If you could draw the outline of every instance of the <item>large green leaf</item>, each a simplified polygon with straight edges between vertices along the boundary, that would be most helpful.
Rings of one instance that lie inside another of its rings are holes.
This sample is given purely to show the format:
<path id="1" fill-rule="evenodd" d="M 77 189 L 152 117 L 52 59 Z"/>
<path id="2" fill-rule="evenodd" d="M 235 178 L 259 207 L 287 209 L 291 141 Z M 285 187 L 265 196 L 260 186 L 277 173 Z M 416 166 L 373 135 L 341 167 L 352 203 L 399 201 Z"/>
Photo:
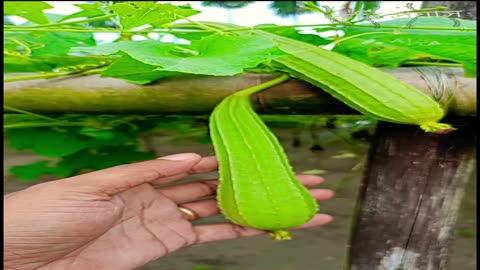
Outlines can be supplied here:
<path id="1" fill-rule="evenodd" d="M 53 71 L 57 69 L 75 66 L 81 69 L 85 65 L 99 65 L 104 62 L 114 60 L 113 57 L 105 56 L 55 56 L 39 57 L 35 58 L 24 56 L 5 56 L 4 59 L 4 73 L 32 72 Z"/>
<path id="2" fill-rule="evenodd" d="M 125 115 L 60 114 L 48 116 L 64 123 L 77 124 L 76 126 L 62 127 L 31 127 L 36 124 L 49 123 L 49 121 L 41 118 L 37 115 L 16 113 L 12 114 L 4 114 L 4 119 L 8 143 L 11 148 L 22 150 L 31 150 L 38 154 L 54 158 L 58 158 L 55 164 L 55 160 L 38 162 L 31 164 L 16 166 L 11 170 L 16 176 L 24 180 L 33 180 L 44 174 L 51 174 L 63 177 L 73 175 L 85 169 L 100 169 L 155 157 L 150 153 L 139 150 L 140 139 L 140 134 L 153 129 L 160 123 L 170 123 L 169 127 L 178 120 L 165 116 Z"/>
<path id="3" fill-rule="evenodd" d="M 68 156 L 63 157 L 50 172 L 57 175 L 65 177 L 73 175 L 77 173 L 81 170 L 89 169 L 94 170 L 98 170 L 107 168 L 132 162 L 141 161 L 154 158 L 155 157 L 152 153 L 138 151 L 136 146 L 116 146 L 114 147 L 105 147 L 101 149 L 85 149 Z"/>
<path id="4" fill-rule="evenodd" d="M 66 177 L 74 175 L 83 170 L 98 170 L 112 167 L 118 165 L 150 159 L 155 157 L 152 153 L 138 151 L 136 146 L 116 146 L 114 147 L 105 147 L 99 150 L 95 149 L 84 149 L 69 155 L 62 157 L 57 163 L 52 166 L 50 161 L 44 160 L 24 165 L 18 165 L 10 167 L 10 172 L 20 179 L 26 181 L 36 180 L 43 175 L 50 174 L 62 177 Z"/>
<path id="5" fill-rule="evenodd" d="M 42 155 L 49 157 L 59 157 L 69 155 L 78 151 L 88 146 L 89 142 L 88 137 L 78 135 L 69 133 L 68 131 L 62 132 L 55 131 L 51 129 L 41 128 L 23 128 L 21 129 L 12 129 L 7 131 L 9 142 L 9 146 L 16 149 L 30 149 L 36 153 Z"/>
<path id="6" fill-rule="evenodd" d="M 140 41 L 136 42 L 130 41 L 107 44 L 103 44 L 95 47 L 86 47 L 74 48 L 71 50 L 99 54 L 113 54 L 120 51 L 127 54 L 134 59 L 149 65 L 160 66 L 155 70 L 219 76 L 230 76 L 241 73 L 245 68 L 253 68 L 265 61 L 285 54 L 278 50 L 273 42 L 269 39 L 265 37 L 255 35 L 247 36 L 208 36 L 200 40 L 194 40 L 190 46 L 167 43 L 163 43 L 154 40 Z"/>
<path id="7" fill-rule="evenodd" d="M 117 13 L 120 17 L 120 22 L 125 30 L 149 24 L 155 26 L 161 26 L 168 23 L 174 22 L 174 21 L 200 13 L 201 12 L 193 9 L 188 5 L 178 6 L 170 4 L 161 4 L 154 1 L 131 1 L 133 2 L 115 4 L 109 7 L 109 8 Z"/>
<path id="8" fill-rule="evenodd" d="M 53 168 L 49 166 L 50 161 L 44 160 L 36 162 L 30 164 L 22 165 L 18 165 L 10 167 L 9 171 L 12 173 L 21 180 L 26 181 L 30 181 L 38 179 L 41 176 L 47 174 L 51 174 L 55 171 L 54 170 Z"/>
<path id="9" fill-rule="evenodd" d="M 55 63 L 50 63 L 43 60 L 33 58 L 25 56 L 19 56 L 4 56 L 4 60 L 3 65 L 4 69 L 4 73 L 32 72 L 48 71 L 52 71 L 55 66 Z"/>
<path id="10" fill-rule="evenodd" d="M 49 20 L 45 14 L 44 14 L 43 10 L 53 8 L 53 6 L 42 1 L 4 1 L 4 15 L 15 15 L 23 18 L 35 23 L 40 24 L 48 24 Z"/>
<path id="11" fill-rule="evenodd" d="M 89 4 L 74 4 L 74 6 L 76 6 L 83 10 L 80 11 L 69 15 L 68 15 L 62 18 L 60 21 L 64 21 L 75 18 L 85 17 L 90 18 L 88 17 L 93 17 L 105 15 L 105 11 L 103 9 L 102 11 L 103 4 L 99 2 L 95 2 L 97 3 Z"/>
<path id="12" fill-rule="evenodd" d="M 111 57 L 100 56 L 90 56 L 86 57 L 74 56 L 68 56 L 71 46 L 88 45 L 95 45 L 96 41 L 91 33 L 63 33 L 35 32 L 33 33 L 4 33 L 4 73 L 19 72 L 31 72 L 52 71 L 56 68 L 89 64 L 98 64 L 104 61 L 109 61 Z"/>
<path id="13" fill-rule="evenodd" d="M 364 18 L 366 14 L 372 14 L 376 12 L 380 7 L 382 1 L 355 1 L 355 6 L 353 16 L 357 16 L 361 18 Z"/>
<path id="14" fill-rule="evenodd" d="M 16 51 L 20 45 L 14 41 L 20 42 L 29 47 L 32 57 L 43 57 L 54 56 L 67 55 L 71 47 L 78 46 L 92 46 L 97 44 L 92 33 L 45 32 L 34 32 L 30 33 L 4 33 L 4 41 L 5 47 Z"/>
<path id="15" fill-rule="evenodd" d="M 355 59 L 377 67 L 398 67 L 407 65 L 413 61 L 418 62 L 429 62 L 429 64 L 437 62 L 450 62 L 463 64 L 466 71 L 467 76 L 476 76 L 476 32 L 472 31 L 448 30 L 429 30 L 407 29 L 395 30 L 384 28 L 375 29 L 354 26 L 345 28 L 346 33 L 345 37 L 353 37 L 341 42 L 335 47 L 334 51 L 341 53 Z M 420 17 L 414 23 L 414 25 L 451 27 L 454 22 L 450 19 L 442 17 L 436 17 L 426 18 Z M 396 25 L 403 26 L 407 25 L 410 19 L 398 19 L 379 23 L 384 26 L 389 25 Z M 475 22 L 458 19 L 462 27 L 475 27 Z M 357 37 L 353 36 L 361 35 Z"/>
<path id="16" fill-rule="evenodd" d="M 208 36 L 212 35 L 216 35 L 216 33 L 212 32 L 202 32 L 193 31 L 189 32 L 174 32 L 171 34 L 175 36 L 175 37 L 191 41 L 195 40 L 199 40 Z"/>
<path id="17" fill-rule="evenodd" d="M 293 39 L 299 40 L 304 42 L 319 46 L 331 43 L 334 40 L 330 40 L 314 34 L 303 34 L 298 30 L 294 28 L 267 28 L 265 29 L 261 29 L 264 31 L 283 36 Z M 276 26 L 275 24 L 259 24 L 261 25 L 257 25 L 254 27 Z"/>
<path id="18" fill-rule="evenodd" d="M 131 83 L 140 84 L 147 84 L 155 81 L 162 78 L 170 76 L 178 73 L 174 72 L 162 71 L 155 70 L 158 66 L 146 64 L 135 59 L 125 54 L 122 58 L 116 61 L 110 65 L 108 69 L 101 74 L 102 77 L 109 77 L 123 79 Z"/>
<path id="19" fill-rule="evenodd" d="M 40 48 L 33 50 L 32 56 L 36 57 L 37 56 L 46 56 L 67 55 L 71 47 L 75 46 L 79 46 L 97 45 L 92 33 L 37 33 L 29 35 L 31 41 L 45 44 Z"/>

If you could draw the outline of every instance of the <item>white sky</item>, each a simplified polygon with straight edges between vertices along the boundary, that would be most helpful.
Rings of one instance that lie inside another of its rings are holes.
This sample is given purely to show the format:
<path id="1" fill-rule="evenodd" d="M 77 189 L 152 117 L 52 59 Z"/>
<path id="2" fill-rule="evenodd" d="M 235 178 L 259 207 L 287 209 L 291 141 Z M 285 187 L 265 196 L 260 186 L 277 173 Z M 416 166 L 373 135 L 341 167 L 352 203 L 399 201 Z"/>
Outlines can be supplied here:
<path id="1" fill-rule="evenodd" d="M 271 1 L 258 1 L 243 8 L 227 10 L 223 8 L 207 7 L 203 7 L 200 1 L 158 1 L 162 3 L 170 3 L 176 5 L 190 4 L 193 8 L 203 12 L 189 18 L 199 21 L 211 21 L 228 22 L 245 26 L 253 26 L 258 24 L 269 23 L 280 25 L 309 24 L 320 24 L 329 22 L 324 16 L 318 13 L 306 14 L 299 15 L 296 19 L 292 18 L 284 18 L 274 15 L 272 11 L 268 7 Z M 415 9 L 419 9 L 423 1 L 383 1 L 380 8 L 377 12 L 381 14 L 386 14 L 408 10 L 406 4 L 410 2 Z M 51 13 L 67 15 L 81 10 L 72 4 L 87 3 L 84 1 L 45 1 L 55 7 L 44 11 Z M 116 39 L 119 35 L 112 33 L 109 34 L 103 33 L 101 34 L 95 34 L 97 39 L 102 42 L 110 42 Z M 321 1 L 320 3 L 327 5 L 337 10 L 348 1 Z M 21 18 L 17 21 L 20 23 L 26 21 Z M 304 33 L 309 33 L 309 31 L 304 31 Z"/>
<path id="2" fill-rule="evenodd" d="M 282 18 L 273 14 L 268 7 L 271 1 L 258 1 L 243 8 L 231 10 L 232 23 L 247 26 L 251 26 L 263 23 L 270 23 L 282 25 L 293 25 L 295 21 L 291 18 Z M 158 1 L 162 3 L 170 3 L 176 5 L 183 5 L 189 3 L 194 9 L 202 11 L 203 13 L 190 17 L 195 20 L 208 20 L 213 21 L 228 22 L 228 11 L 222 8 L 208 7 L 203 7 L 200 1 Z M 412 3 L 415 9 L 419 9 L 423 1 L 383 1 L 381 7 L 377 12 L 382 14 L 391 13 L 407 10 L 406 3 Z M 66 14 L 70 14 L 80 10 L 72 4 L 85 3 L 85 1 L 45 1 L 56 8 L 45 10 L 50 13 Z M 328 23 L 328 20 L 318 13 L 306 14 L 298 16 L 297 24 L 311 24 Z M 325 5 L 337 9 L 348 1 L 320 1 Z"/>

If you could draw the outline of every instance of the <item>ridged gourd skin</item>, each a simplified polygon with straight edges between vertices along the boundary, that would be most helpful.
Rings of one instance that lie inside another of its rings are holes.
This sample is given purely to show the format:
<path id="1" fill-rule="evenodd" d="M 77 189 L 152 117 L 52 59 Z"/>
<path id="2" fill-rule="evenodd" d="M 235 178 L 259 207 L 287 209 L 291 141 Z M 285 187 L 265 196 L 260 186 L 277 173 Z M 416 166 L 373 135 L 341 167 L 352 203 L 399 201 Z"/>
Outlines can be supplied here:
<path id="1" fill-rule="evenodd" d="M 277 70 L 285 72 L 293 77 L 306 81 L 321 88 L 347 105 L 361 113 L 379 120 L 402 124 L 419 125 L 425 132 L 447 133 L 455 129 L 448 124 L 439 123 L 446 113 L 442 106 L 431 97 L 421 91 L 389 74 L 343 55 L 329 51 L 311 44 L 260 30 L 254 30 L 247 32 L 235 32 L 241 34 L 257 34 L 271 38 L 277 44 L 278 48 L 289 54 L 271 60 L 271 65 Z M 210 26 L 222 29 L 232 29 L 239 28 L 239 26 L 226 23 L 211 23 Z"/>
<path id="2" fill-rule="evenodd" d="M 217 192 L 217 196 L 220 208 L 225 216 L 234 223 L 264 230 L 270 231 L 273 238 L 279 240 L 291 239 L 288 229 L 302 225 L 311 219 L 319 209 L 317 201 L 296 177 L 284 151 L 274 134 L 267 127 L 253 109 L 248 95 L 238 92 L 227 97 L 219 104 L 215 108 L 210 117 L 210 134 L 219 162 L 220 183 Z"/>
<path id="3" fill-rule="evenodd" d="M 291 75 L 318 86 L 343 102 L 361 112 L 381 120 L 406 124 L 422 124 L 428 122 L 438 122 L 444 115 L 444 111 L 440 105 L 429 96 L 410 85 L 403 82 L 384 72 L 339 54 L 318 48 L 313 45 L 274 35 L 275 40 L 280 49 L 286 52 L 295 54 L 291 56 L 276 58 L 275 62 Z"/>

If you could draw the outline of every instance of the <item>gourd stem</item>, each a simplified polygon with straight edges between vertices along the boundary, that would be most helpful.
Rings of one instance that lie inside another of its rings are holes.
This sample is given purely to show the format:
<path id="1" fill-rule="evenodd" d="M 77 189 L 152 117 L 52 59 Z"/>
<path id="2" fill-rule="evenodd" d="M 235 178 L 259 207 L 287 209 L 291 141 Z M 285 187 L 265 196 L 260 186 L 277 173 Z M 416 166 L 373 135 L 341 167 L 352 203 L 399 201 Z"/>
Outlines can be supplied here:
<path id="1" fill-rule="evenodd" d="M 443 134 L 447 134 L 457 129 L 453 127 L 450 124 L 434 122 L 428 122 L 420 125 L 420 128 L 426 132 L 428 133 Z"/>
<path id="2" fill-rule="evenodd" d="M 284 230 L 280 229 L 280 230 L 271 231 L 270 234 L 271 235 L 273 239 L 278 240 L 290 240 L 292 239 L 292 235 L 291 234 L 288 230 Z"/>
<path id="3" fill-rule="evenodd" d="M 287 74 L 282 74 L 282 75 L 270 81 L 248 88 L 247 88 L 236 93 L 234 94 L 237 95 L 241 95 L 248 96 L 255 93 L 284 82 L 288 80 L 291 77 Z"/>

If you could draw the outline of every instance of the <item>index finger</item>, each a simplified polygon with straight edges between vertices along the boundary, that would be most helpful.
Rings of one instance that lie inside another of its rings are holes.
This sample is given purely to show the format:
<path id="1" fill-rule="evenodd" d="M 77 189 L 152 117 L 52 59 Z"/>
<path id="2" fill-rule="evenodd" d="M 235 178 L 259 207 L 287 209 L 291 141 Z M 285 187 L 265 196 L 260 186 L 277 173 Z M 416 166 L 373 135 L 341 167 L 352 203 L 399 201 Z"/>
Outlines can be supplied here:
<path id="1" fill-rule="evenodd" d="M 110 195 L 121 192 L 139 185 L 147 183 L 152 183 L 156 181 L 167 181 L 164 179 L 179 179 L 184 174 L 188 175 L 191 170 L 195 170 L 196 165 L 203 160 L 200 155 L 193 153 L 183 153 L 159 158 L 160 159 L 151 160 L 118 166 L 81 175 L 65 179 L 65 183 L 72 183 L 78 186 L 88 187 L 93 192 L 99 192 Z M 206 167 L 202 164 L 199 169 Z M 210 164 L 207 168 L 208 170 L 211 166 Z"/>
<path id="2" fill-rule="evenodd" d="M 215 171 L 218 169 L 218 164 L 219 166 L 218 160 L 216 156 L 205 156 L 207 157 L 202 157 L 202 158 L 189 172 L 190 174 L 194 174 L 210 172 Z"/>
<path id="3" fill-rule="evenodd" d="M 217 170 L 218 168 L 218 161 L 216 157 L 214 156 L 208 156 L 206 157 L 202 157 L 200 161 L 196 164 L 189 170 L 178 174 L 160 178 L 151 182 L 151 184 L 156 185 L 160 185 L 169 183 L 186 177 L 190 175 L 204 173 L 212 172 Z"/>

